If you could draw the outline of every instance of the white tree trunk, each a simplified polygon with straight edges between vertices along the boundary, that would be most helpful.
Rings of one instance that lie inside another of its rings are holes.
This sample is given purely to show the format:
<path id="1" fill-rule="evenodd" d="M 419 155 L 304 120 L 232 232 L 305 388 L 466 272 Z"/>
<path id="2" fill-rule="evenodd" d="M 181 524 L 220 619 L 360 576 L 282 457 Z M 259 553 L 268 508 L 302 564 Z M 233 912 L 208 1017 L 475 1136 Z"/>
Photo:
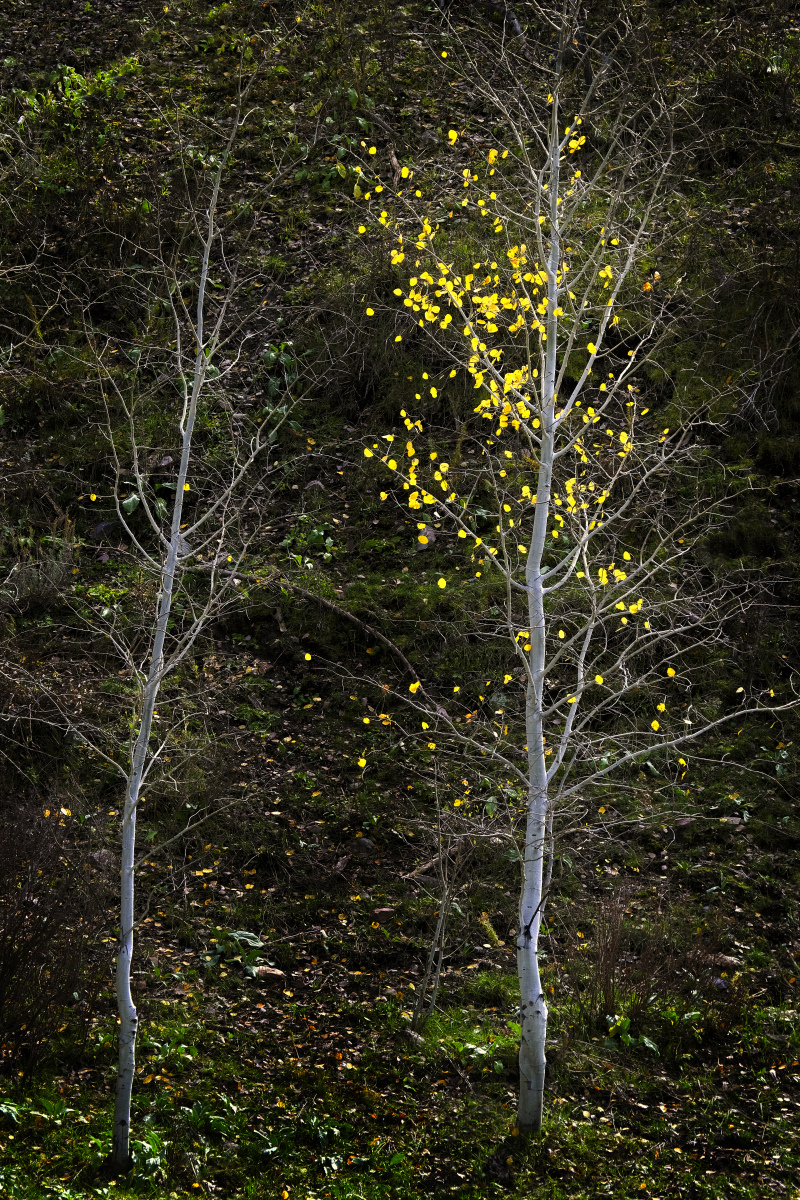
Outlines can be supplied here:
<path id="1" fill-rule="evenodd" d="M 171 525 L 158 598 L 148 676 L 143 695 L 141 723 L 134 747 L 126 792 L 122 831 L 119 953 L 116 966 L 116 994 L 120 1023 L 118 1068 L 110 1165 L 117 1170 L 128 1170 L 131 1164 L 130 1145 L 130 1116 L 138 1019 L 130 988 L 134 928 L 135 842 L 137 808 L 146 767 L 154 710 L 164 671 L 164 647 L 175 585 L 181 535 L 181 522 L 198 400 L 205 378 L 207 362 L 203 338 L 203 310 L 210 254 L 214 238 L 214 216 L 219 184 L 218 175 L 209 210 L 208 229 L 199 284 L 196 333 L 197 348 L 192 386 L 181 424 L 182 448 Z"/>
<path id="2" fill-rule="evenodd" d="M 130 1108 L 135 1066 L 135 1055 L 138 1015 L 132 999 L 130 986 L 133 946 L 135 877 L 134 873 L 136 818 L 155 706 L 162 676 L 164 644 L 174 585 L 188 453 L 191 436 L 187 429 L 172 524 L 173 528 L 162 579 L 149 673 L 144 692 L 141 723 L 134 749 L 126 795 L 122 826 L 119 948 L 116 966 L 116 996 L 120 1022 L 118 1067 L 110 1164 L 115 1170 L 128 1170 L 131 1164 L 130 1147 Z"/>
<path id="3" fill-rule="evenodd" d="M 545 1049 L 548 1018 L 548 1010 L 540 979 L 538 956 L 542 870 L 541 837 L 538 843 L 528 842 L 531 848 L 525 857 L 521 919 L 522 925 L 518 941 L 517 964 L 520 989 L 520 1015 L 521 1037 L 519 1056 L 520 1084 L 517 1124 L 521 1134 L 537 1133 L 541 1130 L 546 1063 Z M 528 831 L 536 838 L 536 830 L 545 828 L 538 811 L 529 814 Z"/>
<path id="4" fill-rule="evenodd" d="M 135 1049 L 138 1024 L 138 1015 L 131 996 L 130 977 L 133 943 L 134 859 L 135 837 L 135 809 L 130 803 L 130 787 L 126 795 L 122 832 L 120 928 L 119 948 L 116 965 L 116 993 L 120 1024 L 118 1072 L 116 1090 L 111 1161 L 115 1169 L 127 1170 L 129 1163 L 130 1100 L 135 1068 Z"/>
<path id="5" fill-rule="evenodd" d="M 552 459 L 552 437 L 544 433 L 539 472 L 536 515 L 527 568 L 527 581 L 531 647 L 529 680 L 526 701 L 526 735 L 528 740 L 529 788 L 517 948 L 517 963 L 520 993 L 520 1015 L 521 1037 L 519 1057 L 520 1079 L 518 1125 L 521 1133 L 538 1133 L 541 1127 L 546 1060 L 545 1053 L 548 1013 L 539 972 L 539 935 L 544 901 L 543 874 L 548 808 L 547 781 L 543 743 L 542 700 L 546 649 L 544 601 L 541 560 L 546 536 Z"/>
<path id="6" fill-rule="evenodd" d="M 539 970 L 539 938 L 546 895 L 544 891 L 544 859 L 548 825 L 548 786 L 542 718 L 546 649 L 543 566 L 550 509 L 555 442 L 555 398 L 559 253 L 557 196 L 559 179 L 558 138 L 558 98 L 553 101 L 549 189 L 550 193 L 551 247 L 546 269 L 548 286 L 547 340 L 542 391 L 540 456 L 534 521 L 526 568 L 530 630 L 530 672 L 526 701 L 526 726 L 529 788 L 517 947 L 521 1036 L 519 1057 L 520 1079 L 518 1126 L 522 1134 L 537 1133 L 541 1130 L 545 1076 L 548 1012 Z"/>
<path id="7" fill-rule="evenodd" d="M 518 1125 L 521 1133 L 538 1133 L 541 1127 L 546 1060 L 545 1053 L 548 1013 L 539 972 L 539 935 L 544 904 L 543 873 L 548 811 L 547 773 L 545 765 L 542 716 L 542 696 L 545 660 L 545 617 L 541 561 L 549 508 L 550 475 L 552 470 L 552 438 L 544 436 L 538 484 L 537 508 L 527 570 L 531 648 L 530 655 L 531 678 L 528 685 L 526 704 L 526 735 L 528 740 L 529 790 L 517 947 L 517 962 L 520 991 L 520 1015 L 521 1037 L 519 1057 L 520 1079 Z M 547 439 L 550 451 L 546 461 L 544 444 Z"/>

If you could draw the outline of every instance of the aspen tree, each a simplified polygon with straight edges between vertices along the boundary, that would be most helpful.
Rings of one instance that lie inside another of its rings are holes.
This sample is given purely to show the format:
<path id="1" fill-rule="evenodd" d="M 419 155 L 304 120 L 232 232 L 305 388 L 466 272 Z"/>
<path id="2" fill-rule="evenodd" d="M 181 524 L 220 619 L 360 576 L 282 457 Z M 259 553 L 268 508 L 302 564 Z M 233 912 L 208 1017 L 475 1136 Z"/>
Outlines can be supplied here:
<path id="1" fill-rule="evenodd" d="M 258 556 L 258 528 L 282 476 L 274 454 L 280 429 L 286 422 L 299 431 L 293 415 L 302 391 L 301 367 L 290 343 L 279 339 L 286 315 L 274 306 L 276 291 L 263 250 L 264 228 L 259 212 L 296 172 L 309 148 L 277 137 L 262 151 L 270 166 L 253 192 L 235 170 L 234 144 L 259 100 L 261 81 L 275 69 L 274 55 L 298 36 L 294 20 L 240 39 L 238 71 L 224 89 L 235 92 L 212 118 L 178 101 L 173 114 L 138 89 L 137 104 L 147 103 L 164 139 L 148 174 L 136 166 L 137 185 L 148 189 L 134 209 L 97 222 L 103 271 L 52 272 L 27 265 L 31 291 L 48 316 L 21 345 L 11 313 L 0 321 L 13 338 L 27 388 L 41 362 L 43 379 L 51 379 L 50 362 L 69 364 L 69 377 L 100 416 L 90 418 L 104 442 L 88 494 L 77 499 L 102 518 L 88 536 L 107 543 L 118 538 L 114 576 L 85 583 L 78 566 L 59 598 L 71 609 L 68 631 L 83 630 L 103 661 L 94 674 L 100 680 L 110 660 L 122 669 L 94 713 L 83 712 L 79 695 L 63 680 L 54 682 L 25 660 L 15 669 L 13 684 L 31 698 L 29 720 L 69 738 L 115 775 L 121 790 L 119 928 L 115 978 L 119 1036 L 110 1168 L 123 1173 L 131 1168 L 131 1104 L 139 1017 L 130 987 L 135 929 L 141 913 L 136 884 L 141 866 L 236 799 L 224 796 L 187 820 L 186 827 L 158 846 L 136 830 L 146 791 L 181 790 L 181 764 L 196 756 L 216 684 L 197 664 L 214 622 L 248 603 L 247 582 L 263 585 L 272 571 Z M 14 139 L 41 140 L 33 110 L 15 125 Z"/>
<path id="2" fill-rule="evenodd" d="M 103 583 L 89 589 L 78 580 L 65 599 L 72 609 L 73 627 L 84 627 L 110 658 L 116 657 L 131 685 L 122 701 L 129 736 L 82 715 L 78 704 L 22 664 L 17 674 L 37 697 L 36 722 L 63 730 L 118 776 L 124 792 L 120 824 L 119 935 L 115 973 L 119 1039 L 110 1168 L 123 1172 L 131 1168 L 131 1104 L 139 1018 L 130 985 L 137 917 L 136 878 L 142 863 L 191 831 L 204 817 L 199 815 L 161 846 L 137 842 L 137 823 L 146 790 L 165 782 L 178 792 L 181 777 L 169 760 L 192 757 L 191 726 L 206 710 L 205 681 L 193 661 L 214 622 L 247 603 L 246 578 L 257 586 L 268 581 L 270 566 L 259 562 L 256 539 L 262 515 L 282 474 L 272 454 L 281 426 L 291 421 L 304 383 L 291 344 L 263 345 L 263 310 L 246 299 L 248 288 L 261 273 L 246 266 L 247 231 L 226 229 L 219 212 L 234 142 L 242 120 L 243 89 L 227 124 L 229 131 L 207 177 L 187 180 L 184 221 L 176 221 L 174 206 L 163 217 L 157 202 L 150 210 L 150 224 L 134 247 L 137 268 L 115 278 L 115 300 L 142 319 L 127 338 L 94 329 L 84 296 L 69 296 L 84 320 L 84 343 L 71 351 L 76 366 L 91 364 L 95 393 L 106 414 L 99 424 L 107 445 L 104 477 L 86 499 L 115 515 L 97 528 L 119 530 L 125 543 L 116 550 L 136 585 L 115 590 Z M 166 425 L 175 458 L 153 451 L 153 427 L 160 438 Z M 278 183 L 293 165 L 290 161 L 275 172 Z M 245 411 L 233 413 L 229 393 Z M 250 383 L 236 369 L 246 365 Z M 156 710 L 160 695 L 168 711 Z"/>
<path id="3" fill-rule="evenodd" d="M 577 798 L 588 804 L 591 785 L 654 753 L 671 759 L 676 785 L 687 768 L 679 747 L 711 732 L 727 719 L 712 699 L 685 705 L 685 689 L 700 688 L 709 663 L 728 653 L 727 627 L 749 604 L 748 583 L 720 583 L 702 563 L 696 547 L 720 517 L 717 503 L 702 494 L 700 427 L 709 417 L 710 401 L 674 394 L 669 425 L 653 416 L 659 364 L 677 334 L 674 313 L 681 305 L 679 279 L 664 283 L 650 248 L 660 203 L 669 184 L 676 119 L 658 88 L 642 103 L 612 62 L 598 70 L 588 87 L 565 72 L 563 52 L 576 35 L 576 9 L 548 11 L 556 43 L 539 47 L 536 83 L 487 81 L 474 58 L 460 70 L 508 133 L 477 162 L 455 127 L 448 134 L 453 163 L 433 175 L 406 162 L 395 194 L 365 156 L 358 201 L 388 233 L 392 264 L 399 269 L 397 341 L 427 337 L 436 367 L 400 413 L 404 428 L 369 443 L 363 451 L 395 478 L 394 497 L 417 517 L 419 542 L 425 546 L 434 520 L 458 539 L 480 588 L 488 578 L 499 582 L 498 616 L 482 616 L 492 638 L 506 638 L 496 682 L 513 696 L 497 713 L 467 706 L 434 678 L 412 682 L 406 696 L 438 754 L 479 752 L 486 764 L 506 771 L 526 795 L 517 944 L 521 1029 L 518 1128 L 525 1135 L 541 1130 L 548 1010 L 539 964 L 540 936 L 552 870 L 554 823 L 563 807 Z M 476 404 L 451 461 L 416 414 L 465 374 L 472 382 Z M 737 717 L 781 706 L 767 692 L 743 696 Z M 457 578 L 440 576 L 437 587 L 446 594 Z M 473 224 L 466 233 L 453 223 L 466 213 Z"/>
<path id="4" fill-rule="evenodd" d="M 177 426 L 180 453 L 171 510 L 161 507 L 147 484 L 137 430 L 135 397 L 129 398 L 98 359 L 102 385 L 117 392 L 116 398 L 129 420 L 128 468 L 137 488 L 123 500 L 120 486 L 126 473 L 110 419 L 107 431 L 116 468 L 114 495 L 117 514 L 147 574 L 159 577 L 143 670 L 140 646 L 130 645 L 121 628 L 110 625 L 108 633 L 139 681 L 140 689 L 125 777 L 125 796 L 121 822 L 120 927 L 116 971 L 116 995 L 120 1021 L 118 1063 L 110 1166 L 125 1170 L 130 1164 L 130 1126 L 138 1016 L 131 992 L 131 966 L 134 947 L 137 814 L 146 780 L 162 758 L 170 735 L 154 732 L 155 705 L 164 682 L 178 671 L 211 622 L 239 601 L 237 576 L 251 541 L 239 529 L 239 508 L 257 485 L 248 478 L 291 411 L 292 402 L 277 405 L 251 428 L 249 439 L 235 438 L 227 470 L 209 494 L 209 477 L 201 478 L 206 508 L 184 518 L 186 501 L 194 483 L 193 472 L 208 470 L 196 445 L 201 399 L 210 401 L 220 370 L 215 364 L 224 348 L 239 358 L 245 346 L 230 337 L 224 321 L 236 293 L 235 276 L 209 322 L 208 282 L 221 237 L 216 217 L 220 188 L 238 123 L 238 112 L 215 176 L 203 224 L 199 220 L 200 258 L 194 321 L 178 299 L 181 290 L 166 283 L 175 337 L 174 377 L 180 392 Z M 190 615 L 179 630 L 170 635 L 171 616 L 176 598 L 183 599 Z M 149 536 L 147 540 L 131 526 L 129 515 L 141 505 L 145 512 Z M 211 557 L 198 589 L 197 565 L 207 554 Z"/>

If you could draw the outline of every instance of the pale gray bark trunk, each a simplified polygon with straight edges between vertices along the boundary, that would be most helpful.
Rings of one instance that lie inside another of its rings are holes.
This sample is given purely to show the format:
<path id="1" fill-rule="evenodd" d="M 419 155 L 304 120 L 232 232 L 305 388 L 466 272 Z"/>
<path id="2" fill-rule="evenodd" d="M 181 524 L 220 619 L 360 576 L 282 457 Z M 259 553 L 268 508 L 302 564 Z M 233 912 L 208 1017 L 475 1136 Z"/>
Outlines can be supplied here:
<path id="1" fill-rule="evenodd" d="M 171 606 L 185 477 L 184 458 L 188 461 L 187 446 L 184 438 L 184 450 L 173 518 L 173 530 L 162 579 L 155 634 L 151 655 L 151 662 L 144 694 L 141 724 L 135 745 L 123 816 L 122 834 L 119 949 L 116 966 L 116 994 L 120 1023 L 118 1069 L 112 1139 L 111 1164 L 116 1169 L 127 1170 L 130 1165 L 130 1106 L 135 1067 L 135 1055 L 138 1015 L 132 999 L 130 985 L 133 945 L 134 913 L 134 864 L 137 808 L 146 760 L 154 710 L 162 675 L 164 640 Z"/>
<path id="2" fill-rule="evenodd" d="M 542 706 L 546 656 L 543 562 L 550 511 L 555 442 L 555 401 L 557 325 L 559 249 L 557 204 L 559 176 L 558 97 L 553 100 L 549 189 L 550 193 L 551 247 L 546 269 L 548 286 L 547 341 L 542 392 L 540 461 L 537 483 L 537 496 L 533 528 L 526 569 L 531 648 L 529 660 L 530 672 L 526 701 L 526 731 L 528 751 L 529 785 L 517 948 L 517 963 L 520 992 L 520 1087 L 517 1125 L 523 1134 L 537 1133 L 541 1130 L 546 1063 L 546 1043 L 548 1012 L 539 969 L 539 938 L 546 895 L 544 887 L 544 862 L 549 820 L 548 783 L 543 740 Z"/>
<path id="3" fill-rule="evenodd" d="M 210 254 L 214 238 L 214 217 L 219 185 L 219 176 L 211 199 L 197 305 L 197 348 L 191 392 L 182 423 L 182 448 L 170 534 L 160 585 L 148 676 L 143 693 L 141 721 L 133 752 L 123 814 L 122 833 L 119 949 L 116 966 L 116 995 L 120 1024 L 118 1064 L 110 1164 L 116 1170 L 128 1170 L 131 1164 L 130 1143 L 130 1117 L 138 1018 L 130 988 L 134 926 L 134 868 L 137 807 L 148 757 L 148 749 L 155 706 L 164 671 L 164 647 L 174 590 L 181 538 L 180 529 L 198 400 L 205 377 L 207 364 L 203 336 L 203 310 Z"/>

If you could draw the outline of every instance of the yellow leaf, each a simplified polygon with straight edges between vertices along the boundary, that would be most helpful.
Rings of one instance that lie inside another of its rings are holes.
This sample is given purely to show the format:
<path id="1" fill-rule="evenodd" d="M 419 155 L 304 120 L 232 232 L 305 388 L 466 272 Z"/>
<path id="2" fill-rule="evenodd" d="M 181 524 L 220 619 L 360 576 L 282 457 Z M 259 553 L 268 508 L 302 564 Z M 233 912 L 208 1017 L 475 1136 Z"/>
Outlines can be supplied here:
<path id="1" fill-rule="evenodd" d="M 670 677 L 674 677 L 676 673 L 674 669 L 670 666 L 667 670 L 667 675 Z"/>
<path id="2" fill-rule="evenodd" d="M 651 727 L 654 731 L 658 731 L 660 727 L 658 720 L 653 720 L 651 723 Z"/>
<path id="3" fill-rule="evenodd" d="M 375 311 L 371 308 L 367 308 L 366 311 L 366 315 L 369 316 L 373 316 Z"/>
<path id="4" fill-rule="evenodd" d="M 364 457 L 368 458 L 373 457 L 373 452 L 369 448 L 365 448 L 363 454 L 364 452 Z"/>
<path id="5" fill-rule="evenodd" d="M 190 490 L 190 486 L 187 482 L 185 485 L 184 483 L 184 488 L 183 490 L 188 492 Z"/>
<path id="6" fill-rule="evenodd" d="M 438 580 L 438 587 L 442 589 L 446 588 L 446 581 L 443 577 Z"/>
<path id="7" fill-rule="evenodd" d="M 593 355 L 597 353 L 597 348 L 594 343 L 590 342 L 587 347 L 588 352 Z"/>
<path id="8" fill-rule="evenodd" d="M 595 676 L 595 681 L 598 685 L 602 685 L 604 682 L 604 678 L 603 676 L 599 674 Z"/>
<path id="9" fill-rule="evenodd" d="M 358 763 L 359 767 L 363 767 L 362 768 L 366 766 L 366 758 L 362 757 L 358 759 Z"/>
<path id="10" fill-rule="evenodd" d="M 409 691 L 412 693 L 416 693 L 420 686 L 420 684 L 418 681 L 410 684 L 409 687 Z"/>

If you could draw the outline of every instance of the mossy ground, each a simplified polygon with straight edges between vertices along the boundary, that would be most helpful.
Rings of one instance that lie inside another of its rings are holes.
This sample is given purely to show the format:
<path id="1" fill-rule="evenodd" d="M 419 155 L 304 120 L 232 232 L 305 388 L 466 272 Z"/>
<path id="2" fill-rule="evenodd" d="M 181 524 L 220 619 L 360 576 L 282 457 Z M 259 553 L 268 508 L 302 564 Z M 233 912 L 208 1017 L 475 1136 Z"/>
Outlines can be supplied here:
<path id="1" fill-rule="evenodd" d="M 632 938 L 659 908 L 686 949 L 667 979 L 656 971 L 632 1024 L 633 1046 L 609 1030 L 602 1003 L 587 1012 L 609 892 L 600 861 L 576 867 L 568 894 L 554 898 L 545 976 L 553 1001 L 546 1129 L 531 1145 L 515 1136 L 514 964 L 502 924 L 513 922 L 513 878 L 480 881 L 463 895 L 465 943 L 451 955 L 438 1008 L 419 1043 L 407 1034 L 436 893 L 400 877 L 415 857 L 382 821 L 376 834 L 367 797 L 345 806 L 284 792 L 275 820 L 258 819 L 264 795 L 246 811 L 248 834 L 288 862 L 280 875 L 239 844 L 216 845 L 180 872 L 162 870 L 141 885 L 152 895 L 151 915 L 140 924 L 135 974 L 142 1029 L 134 1105 L 135 1172 L 111 1182 L 101 1169 L 110 1131 L 115 1029 L 112 994 L 105 993 L 85 1044 L 75 1044 L 67 1028 L 36 1078 L 3 1092 L 2 1177 L 6 1194 L 17 1197 L 106 1195 L 125 1190 L 161 1197 L 197 1194 L 264 1197 L 515 1196 L 762 1196 L 791 1193 L 798 1167 L 797 1112 L 800 1100 L 791 863 L 744 832 L 716 834 L 713 826 L 660 872 L 618 872 Z M 227 934 L 240 928 L 261 935 L 264 959 L 285 973 L 276 985 L 248 977 Z M 337 873 L 332 859 L 349 851 L 356 826 L 366 824 L 377 860 L 355 857 Z M 316 819 L 333 837 L 329 855 L 308 844 L 306 829 Z M 642 852 L 651 839 L 630 835 L 628 850 Z M 643 1032 L 659 1050 L 635 1044 Z M 205 877 L 195 861 L 214 863 Z M 487 911 L 495 937 L 485 940 Z"/>
<path id="2" fill-rule="evenodd" d="M 432 799 L 422 763 L 381 761 L 378 770 L 354 770 L 346 747 L 362 741 L 361 704 L 326 715 L 301 693 L 275 720 L 288 719 L 292 732 L 266 752 L 263 732 L 237 727 L 236 779 L 245 797 L 186 842 L 177 861 L 155 856 L 138 884 L 146 912 L 139 925 L 134 979 L 142 1027 L 134 1106 L 135 1172 L 113 1183 L 101 1170 L 111 1124 L 115 1023 L 111 990 L 100 995 L 85 1043 L 75 1040 L 70 1021 L 33 1078 L 4 1088 L 1 1175 L 9 1196 L 92 1196 L 126 1190 L 162 1197 L 198 1194 L 264 1197 L 517 1196 L 751 1196 L 790 1193 L 798 1166 L 796 1115 L 800 1104 L 795 919 L 798 883 L 792 848 L 797 829 L 758 788 L 712 797 L 689 826 L 672 825 L 672 798 L 659 799 L 659 781 L 640 779 L 650 817 L 604 837 L 601 824 L 564 840 L 546 947 L 544 976 L 552 1007 L 546 1127 L 541 1138 L 528 1145 L 515 1136 L 515 865 L 500 856 L 459 890 L 439 1004 L 420 1043 L 407 1033 L 439 901 L 435 878 L 410 874 L 423 858 L 409 835 L 425 825 Z M 91 831 L 112 845 L 116 811 L 94 804 L 74 817 L 76 843 Z M 175 816 L 165 800 L 154 800 L 151 827 L 169 833 Z M 247 975 L 247 955 L 284 973 L 276 984 Z M 647 961 L 646 944 L 655 945 L 657 956 L 632 983 L 624 963 Z M 242 689 L 249 649 L 227 661 Z M 240 929 L 258 936 L 264 947 L 254 950 L 229 936 Z M 717 791 L 717 776 L 699 771 L 694 788 Z M 289 663 L 270 677 L 287 690 L 292 677 Z M 615 951 L 604 952 L 611 926 L 622 932 Z M 630 1014 L 628 1045 L 616 1020 Z M 98 872 L 97 883 L 113 891 L 113 879 Z"/>

